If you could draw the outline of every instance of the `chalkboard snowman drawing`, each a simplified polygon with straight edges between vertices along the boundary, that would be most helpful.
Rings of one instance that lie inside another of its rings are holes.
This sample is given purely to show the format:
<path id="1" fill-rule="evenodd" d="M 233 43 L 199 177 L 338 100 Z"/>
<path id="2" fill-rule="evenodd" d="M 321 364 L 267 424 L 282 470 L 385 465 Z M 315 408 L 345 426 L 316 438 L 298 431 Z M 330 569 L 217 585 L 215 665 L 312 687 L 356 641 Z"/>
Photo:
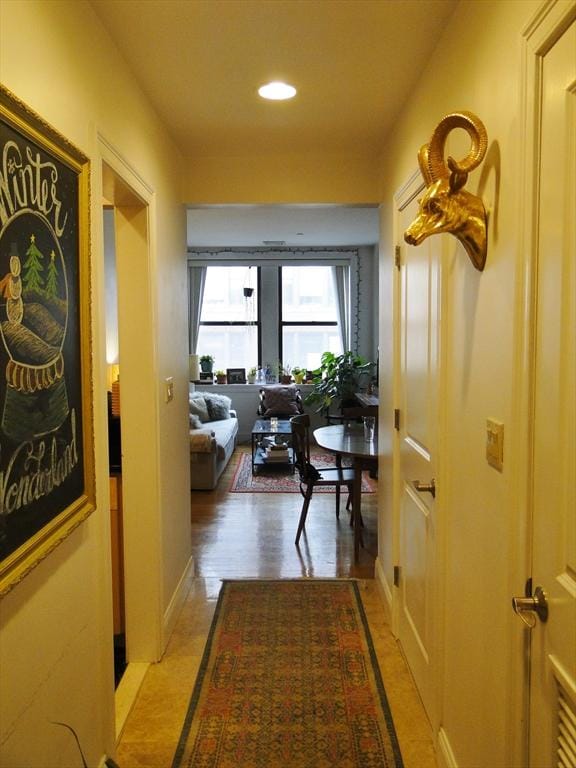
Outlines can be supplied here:
<path id="1" fill-rule="evenodd" d="M 5 373 L 6 387 L 5 400 L 0 423 L 0 428 L 7 437 L 18 443 L 45 435 L 57 429 L 69 414 L 62 350 L 66 329 L 67 311 L 65 270 L 57 239 L 47 226 L 38 218 L 28 212 L 26 216 L 16 217 L 10 239 L 10 250 L 7 258 L 0 253 L 0 276 L 7 265 L 9 269 L 0 280 L 0 331 L 8 357 Z M 23 251 L 25 255 L 22 262 L 19 254 Z"/>

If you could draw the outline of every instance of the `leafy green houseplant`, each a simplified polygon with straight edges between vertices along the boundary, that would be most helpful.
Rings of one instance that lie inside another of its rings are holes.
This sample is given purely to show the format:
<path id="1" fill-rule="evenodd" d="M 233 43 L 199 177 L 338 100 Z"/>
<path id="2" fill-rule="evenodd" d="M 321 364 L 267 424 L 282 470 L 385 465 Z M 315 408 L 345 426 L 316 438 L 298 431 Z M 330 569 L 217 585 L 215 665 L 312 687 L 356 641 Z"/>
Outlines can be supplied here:
<path id="1" fill-rule="evenodd" d="M 330 352 L 323 353 L 320 367 L 314 372 L 313 389 L 306 397 L 304 403 L 309 404 L 318 404 L 318 410 L 327 409 L 335 402 L 341 407 L 354 403 L 354 394 L 359 388 L 359 380 L 362 374 L 369 374 L 375 363 L 366 360 L 362 357 L 349 351 L 337 356 Z"/>
<path id="2" fill-rule="evenodd" d="M 285 365 L 279 362 L 278 369 L 278 374 L 279 382 L 285 384 L 290 384 L 292 380 L 291 372 L 291 368 L 289 365 Z"/>
<path id="3" fill-rule="evenodd" d="M 202 355 L 199 360 L 201 369 L 204 373 L 205 372 L 209 373 L 213 371 L 214 357 L 210 355 Z"/>

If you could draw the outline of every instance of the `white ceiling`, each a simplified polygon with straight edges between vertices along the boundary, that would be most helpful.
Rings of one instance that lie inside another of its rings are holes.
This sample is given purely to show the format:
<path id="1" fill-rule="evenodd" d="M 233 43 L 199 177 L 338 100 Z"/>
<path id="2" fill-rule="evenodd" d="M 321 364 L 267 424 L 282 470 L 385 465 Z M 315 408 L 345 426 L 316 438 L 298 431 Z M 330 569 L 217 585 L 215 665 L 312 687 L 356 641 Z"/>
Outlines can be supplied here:
<path id="1" fill-rule="evenodd" d="M 388 133 L 459 0 L 144 0 L 89 0 L 184 157 L 246 157 L 280 153 L 319 154 L 354 155 L 378 162 Z M 252 245 L 266 239 L 291 241 L 305 238 L 310 245 L 327 236 L 319 233 L 329 224 L 330 244 L 355 244 L 358 239 L 374 241 L 374 230 L 358 232 L 375 213 L 355 209 L 306 211 L 286 208 L 273 211 L 192 211 L 189 244 L 224 245 L 232 238 Z M 266 102 L 257 95 L 257 87 L 271 79 L 284 79 L 297 87 L 298 95 L 290 102 Z M 241 218 L 235 235 L 230 229 Z"/>
<path id="2" fill-rule="evenodd" d="M 371 245 L 377 243 L 379 238 L 379 212 L 377 208 L 370 208 L 335 206 L 229 206 L 187 210 L 188 247 L 229 246 L 246 247 L 250 246 L 263 247 L 271 244 L 264 241 L 278 241 L 285 246 L 332 246 Z"/>

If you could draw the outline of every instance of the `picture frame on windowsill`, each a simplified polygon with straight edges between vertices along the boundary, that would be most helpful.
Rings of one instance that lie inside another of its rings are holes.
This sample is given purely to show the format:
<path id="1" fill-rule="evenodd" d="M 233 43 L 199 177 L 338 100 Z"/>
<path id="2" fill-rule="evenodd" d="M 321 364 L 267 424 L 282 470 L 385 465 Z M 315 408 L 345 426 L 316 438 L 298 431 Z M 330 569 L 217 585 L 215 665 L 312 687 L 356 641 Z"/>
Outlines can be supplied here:
<path id="1" fill-rule="evenodd" d="M 246 368 L 230 368 L 226 369 L 227 379 L 228 384 L 246 384 Z"/>

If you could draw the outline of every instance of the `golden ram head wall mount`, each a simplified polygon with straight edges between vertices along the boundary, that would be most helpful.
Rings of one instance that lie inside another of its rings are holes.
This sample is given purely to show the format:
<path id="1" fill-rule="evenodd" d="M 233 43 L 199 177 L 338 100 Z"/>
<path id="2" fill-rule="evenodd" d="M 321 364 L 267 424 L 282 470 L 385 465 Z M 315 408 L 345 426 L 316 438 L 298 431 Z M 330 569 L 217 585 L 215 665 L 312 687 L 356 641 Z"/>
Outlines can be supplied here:
<path id="1" fill-rule="evenodd" d="M 405 241 L 412 245 L 418 245 L 430 235 L 448 232 L 454 235 L 461 241 L 475 268 L 482 271 L 485 265 L 487 249 L 487 216 L 482 199 L 464 189 L 468 176 L 483 160 L 487 149 L 487 136 L 485 128 L 479 118 L 470 112 L 463 111 L 452 113 L 444 117 L 434 131 L 429 143 L 422 146 L 418 156 L 419 166 L 427 187 L 423 196 L 419 201 L 419 214 L 404 234 Z M 461 162 L 449 157 L 444 160 L 444 148 L 449 133 L 456 128 L 462 128 L 469 134 L 472 144 L 468 155 Z"/>

